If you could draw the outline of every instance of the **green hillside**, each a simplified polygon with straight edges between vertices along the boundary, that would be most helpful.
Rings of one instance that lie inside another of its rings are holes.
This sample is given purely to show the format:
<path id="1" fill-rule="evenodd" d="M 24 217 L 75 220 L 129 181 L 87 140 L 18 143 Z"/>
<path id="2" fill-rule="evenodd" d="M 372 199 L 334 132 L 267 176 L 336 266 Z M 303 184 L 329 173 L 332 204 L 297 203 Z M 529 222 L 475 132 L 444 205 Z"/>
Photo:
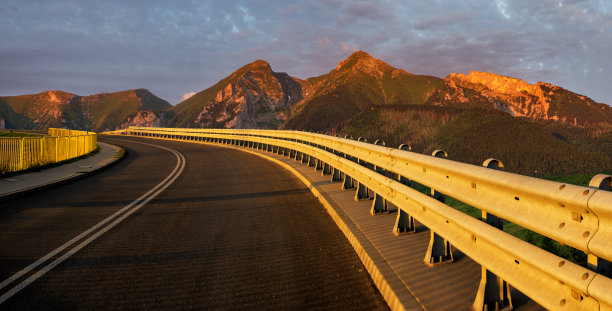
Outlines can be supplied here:
<path id="1" fill-rule="evenodd" d="M 415 75 L 393 67 L 375 58 L 364 52 L 355 52 L 328 74 L 305 80 L 306 88 L 312 89 L 314 93 L 297 104 L 293 115 L 282 127 L 286 129 L 303 129 L 312 130 L 337 129 L 340 125 L 361 112 L 374 106 L 389 105 L 423 105 L 436 90 L 443 85 L 443 80 L 435 77 Z"/>
<path id="2" fill-rule="evenodd" d="M 0 97 L 0 119 L 4 121 L 4 127 L 8 129 L 34 129 L 38 126 L 32 120 L 22 115 L 15 112 L 5 101 L 5 99 Z"/>
<path id="3" fill-rule="evenodd" d="M 73 108 L 73 111 L 78 109 L 81 114 L 89 115 L 89 119 L 91 123 L 91 128 L 100 131 L 108 129 L 114 129 L 120 121 L 142 109 L 154 111 L 165 110 L 171 107 L 169 103 L 155 96 L 147 90 L 141 89 L 110 93 L 105 93 L 83 97 L 78 106 Z"/>
<path id="4" fill-rule="evenodd" d="M 384 139 L 389 147 L 396 147 L 403 143 L 410 144 L 415 152 L 428 154 L 437 149 L 445 150 L 452 160 L 479 165 L 486 159 L 492 157 L 502 161 L 507 171 L 533 176 L 550 176 L 583 173 L 598 173 L 612 170 L 612 156 L 610 152 L 612 144 L 612 133 L 594 135 L 583 129 L 559 125 L 555 123 L 543 124 L 520 118 L 516 118 L 500 112 L 479 110 L 465 110 L 426 106 L 396 107 L 379 106 L 358 114 L 339 129 L 338 133 L 365 137 L 371 142 L 377 139 Z M 321 131 L 333 130 L 328 128 Z"/>

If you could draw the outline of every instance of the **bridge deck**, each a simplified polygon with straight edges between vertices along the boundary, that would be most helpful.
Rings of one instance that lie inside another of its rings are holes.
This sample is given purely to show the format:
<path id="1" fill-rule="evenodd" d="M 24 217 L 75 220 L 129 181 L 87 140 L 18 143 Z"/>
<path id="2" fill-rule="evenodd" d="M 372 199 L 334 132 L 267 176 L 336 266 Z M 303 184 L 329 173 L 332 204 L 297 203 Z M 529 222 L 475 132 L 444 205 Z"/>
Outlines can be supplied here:
<path id="1" fill-rule="evenodd" d="M 422 264 L 430 237 L 429 229 L 415 221 L 417 232 L 413 234 L 393 235 L 392 230 L 397 214 L 396 208 L 390 205 L 391 213 L 373 216 L 369 214 L 372 201 L 354 201 L 355 190 L 342 190 L 339 182 L 330 182 L 330 175 L 323 176 L 321 172 L 298 161 L 272 153 L 257 150 L 256 152 L 278 160 L 294 169 L 306 178 L 319 193 L 329 202 L 331 206 L 353 232 L 353 235 L 361 237 L 365 249 L 379 266 L 388 267 L 385 277 L 398 280 L 390 286 L 395 290 L 407 306 L 432 310 L 470 310 L 480 282 L 481 270 L 480 265 L 453 247 L 454 263 L 440 264 L 432 267 Z M 514 288 L 511 293 L 514 309 L 523 310 L 539 310 L 544 309 Z M 412 297 L 401 297 L 407 295 Z"/>

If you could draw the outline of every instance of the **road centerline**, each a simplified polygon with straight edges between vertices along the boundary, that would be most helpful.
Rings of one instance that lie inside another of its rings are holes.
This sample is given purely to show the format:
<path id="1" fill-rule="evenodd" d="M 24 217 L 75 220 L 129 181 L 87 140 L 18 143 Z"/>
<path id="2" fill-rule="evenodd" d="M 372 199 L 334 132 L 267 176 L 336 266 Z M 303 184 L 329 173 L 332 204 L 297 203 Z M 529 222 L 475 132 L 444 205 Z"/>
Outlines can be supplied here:
<path id="1" fill-rule="evenodd" d="M 88 235 L 93 234 L 88 238 L 36 272 L 29 277 L 0 296 L 0 305 L 8 299 L 65 260 L 110 229 L 118 224 L 130 215 L 142 207 L 168 187 L 182 174 L 185 166 L 185 158 L 181 153 L 174 149 L 159 145 L 132 141 L 128 142 L 152 146 L 170 151 L 177 157 L 177 164 L 171 173 L 163 180 L 154 187 L 141 196 L 124 207 L 77 236 L 21 270 L 5 280 L 0 285 L 1 289 L 14 282 L 24 275 L 30 272 L 59 253 L 70 247 Z M 101 229 L 98 229 L 115 218 L 115 220 Z"/>

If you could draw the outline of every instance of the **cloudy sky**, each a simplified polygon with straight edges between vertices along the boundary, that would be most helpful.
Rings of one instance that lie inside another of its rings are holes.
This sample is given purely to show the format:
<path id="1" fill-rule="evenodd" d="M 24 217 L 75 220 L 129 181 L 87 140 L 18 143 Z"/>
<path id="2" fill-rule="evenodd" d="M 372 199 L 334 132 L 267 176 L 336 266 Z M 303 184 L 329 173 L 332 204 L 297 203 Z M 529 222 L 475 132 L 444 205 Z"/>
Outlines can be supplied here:
<path id="1" fill-rule="evenodd" d="M 258 59 L 269 60 L 273 70 L 304 78 L 320 75 L 328 72 L 355 50 L 363 50 L 392 65 L 416 74 L 426 74 L 443 77 L 452 72 L 486 71 L 523 79 L 531 83 L 546 81 L 612 105 L 612 0 L 581 1 L 517 0 L 342 1 L 336 0 L 290 1 L 246 1 L 222 0 L 218 1 L 58 0 L 48 1 L 0 0 L 0 96 L 36 93 L 54 89 L 85 95 L 144 87 L 175 105 L 187 94 L 204 90 L 243 65 Z"/>

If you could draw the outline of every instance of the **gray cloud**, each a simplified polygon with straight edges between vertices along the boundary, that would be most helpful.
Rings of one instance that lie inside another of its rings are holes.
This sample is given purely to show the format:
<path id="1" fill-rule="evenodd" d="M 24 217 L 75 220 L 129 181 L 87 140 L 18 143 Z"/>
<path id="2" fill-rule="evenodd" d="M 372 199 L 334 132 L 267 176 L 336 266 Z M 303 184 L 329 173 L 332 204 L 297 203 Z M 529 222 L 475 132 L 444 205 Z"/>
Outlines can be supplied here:
<path id="1" fill-rule="evenodd" d="M 3 0 L 0 5 L 0 95 L 14 95 L 58 89 L 83 95 L 144 87 L 175 104 L 181 101 L 184 94 L 205 89 L 243 65 L 256 59 L 267 59 L 275 71 L 284 71 L 301 78 L 327 73 L 355 49 L 364 50 L 394 66 L 419 74 L 427 74 L 443 77 L 452 72 L 487 71 L 523 79 L 531 83 L 547 81 L 607 103 L 612 103 L 611 83 L 612 61 L 608 58 L 612 51 L 612 3 L 604 1 L 528 1 L 486 1 L 347 1 L 325 0 L 303 2 L 271 1 L 266 2 L 229 0 L 221 1 L 79 1 L 75 0 L 41 1 Z"/>

